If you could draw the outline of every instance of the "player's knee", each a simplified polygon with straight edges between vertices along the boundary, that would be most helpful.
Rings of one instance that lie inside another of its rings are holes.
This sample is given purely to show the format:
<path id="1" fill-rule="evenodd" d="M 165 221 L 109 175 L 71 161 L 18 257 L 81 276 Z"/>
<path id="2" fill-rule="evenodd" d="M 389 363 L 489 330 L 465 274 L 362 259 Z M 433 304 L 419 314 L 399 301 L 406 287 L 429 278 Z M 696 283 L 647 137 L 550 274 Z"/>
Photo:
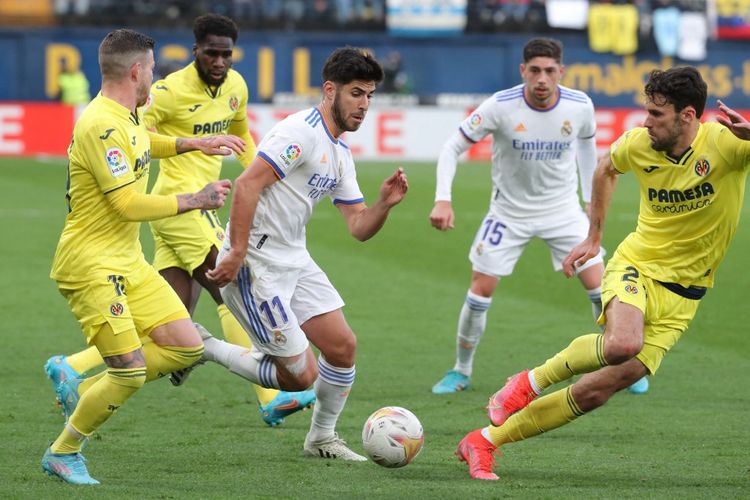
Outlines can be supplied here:
<path id="1" fill-rule="evenodd" d="M 643 347 L 643 338 L 615 338 L 606 339 L 604 347 L 604 356 L 609 365 L 618 365 L 627 361 L 638 355 Z"/>
<path id="2" fill-rule="evenodd" d="M 350 330 L 347 335 L 343 336 L 334 343 L 321 350 L 326 360 L 336 366 L 350 366 L 354 364 L 357 345 L 357 340 L 355 334 Z"/>

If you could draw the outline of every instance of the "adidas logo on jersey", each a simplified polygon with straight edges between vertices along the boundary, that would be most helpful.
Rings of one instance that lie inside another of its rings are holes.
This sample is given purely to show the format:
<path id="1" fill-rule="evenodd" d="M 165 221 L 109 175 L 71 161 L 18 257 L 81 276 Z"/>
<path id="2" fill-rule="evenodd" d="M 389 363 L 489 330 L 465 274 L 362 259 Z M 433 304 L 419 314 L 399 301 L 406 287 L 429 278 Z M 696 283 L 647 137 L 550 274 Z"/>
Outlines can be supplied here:
<path id="1" fill-rule="evenodd" d="M 324 153 L 323 153 L 319 161 L 320 164 L 324 164 L 328 163 L 327 155 Z"/>
<path id="2" fill-rule="evenodd" d="M 514 129 L 515 132 L 525 132 L 528 130 L 522 122 L 518 124 Z"/>

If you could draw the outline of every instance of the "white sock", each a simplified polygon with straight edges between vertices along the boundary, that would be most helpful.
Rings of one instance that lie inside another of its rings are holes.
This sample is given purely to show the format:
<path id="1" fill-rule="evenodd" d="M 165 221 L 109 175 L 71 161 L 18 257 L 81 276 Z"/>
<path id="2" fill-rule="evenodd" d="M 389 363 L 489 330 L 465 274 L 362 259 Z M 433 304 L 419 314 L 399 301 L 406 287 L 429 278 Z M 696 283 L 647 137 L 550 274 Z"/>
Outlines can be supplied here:
<path id="1" fill-rule="evenodd" d="M 319 375 L 314 385 L 316 397 L 311 424 L 308 437 L 311 442 L 321 441 L 334 435 L 336 423 L 345 405 L 355 377 L 355 367 L 345 368 L 335 367 L 329 364 L 321 355 L 318 360 Z"/>
<path id="2" fill-rule="evenodd" d="M 457 355 L 456 362 L 454 366 L 455 370 L 467 376 L 471 376 L 473 368 L 473 361 L 476 350 L 486 327 L 487 312 L 493 299 L 480 296 L 468 291 L 460 313 L 458 325 L 457 338 Z"/>
<path id="3" fill-rule="evenodd" d="M 248 349 L 211 337 L 204 339 L 204 352 L 203 356 L 206 360 L 218 363 L 237 375 L 263 387 L 279 389 L 276 368 L 271 357 L 266 355 L 255 349 Z"/>
<path id="4" fill-rule="evenodd" d="M 587 294 L 592 304 L 592 311 L 595 323 L 597 321 L 602 312 L 601 287 L 598 287 L 593 289 L 587 290 Z"/>
<path id="5" fill-rule="evenodd" d="M 542 391 L 544 390 L 540 388 L 536 382 L 534 374 L 534 370 L 530 370 L 528 373 L 528 380 L 532 389 L 535 393 L 537 395 L 541 395 Z"/>

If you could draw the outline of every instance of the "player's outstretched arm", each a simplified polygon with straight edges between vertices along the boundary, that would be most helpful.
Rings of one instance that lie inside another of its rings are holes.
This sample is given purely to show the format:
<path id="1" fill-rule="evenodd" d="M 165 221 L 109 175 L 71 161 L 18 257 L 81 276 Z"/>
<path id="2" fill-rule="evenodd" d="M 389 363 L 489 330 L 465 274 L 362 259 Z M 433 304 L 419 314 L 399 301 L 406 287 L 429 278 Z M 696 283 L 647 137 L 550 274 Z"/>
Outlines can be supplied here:
<path id="1" fill-rule="evenodd" d="M 211 182 L 198 193 L 176 195 L 165 195 L 145 194 L 136 191 L 130 184 L 105 194 L 112 208 L 122 220 L 136 222 L 155 220 L 168 217 L 194 209 L 212 209 L 221 207 L 231 187 L 230 181 L 226 180 Z"/>
<path id="2" fill-rule="evenodd" d="M 277 178 L 273 170 L 262 158 L 256 157 L 252 164 L 236 179 L 234 192 L 230 212 L 229 237 L 231 248 L 213 270 L 209 270 L 206 274 L 207 278 L 218 286 L 223 287 L 235 280 L 246 255 L 251 228 L 258 202 L 262 191 L 276 182 Z"/>
<path id="3" fill-rule="evenodd" d="M 563 261 L 563 271 L 566 277 L 573 277 L 577 268 L 599 253 L 604 229 L 604 224 L 609 206 L 615 189 L 618 176 L 618 172 L 613 166 L 609 152 L 600 158 L 592 180 L 592 199 L 589 212 L 590 224 L 588 236 L 585 240 L 573 248 Z"/>
<path id="4" fill-rule="evenodd" d="M 198 150 L 207 155 L 215 155 L 228 156 L 233 152 L 240 156 L 245 152 L 246 142 L 236 136 L 230 135 L 218 135 L 214 136 L 197 138 L 178 138 L 176 142 L 176 149 L 178 154 L 186 152 Z"/>
<path id="5" fill-rule="evenodd" d="M 731 108 L 729 107 L 720 100 L 717 101 L 720 111 L 725 115 L 717 115 L 717 121 L 731 130 L 734 135 L 743 140 L 750 140 L 750 122 L 741 115 Z"/>
<path id="6" fill-rule="evenodd" d="M 246 150 L 246 144 L 242 139 L 231 135 L 220 135 L 207 137 L 181 138 L 163 135 L 149 130 L 148 133 L 150 144 L 152 158 L 165 158 L 172 157 L 178 154 L 193 151 L 200 151 L 208 155 L 219 155 L 226 156 L 234 152 L 239 156 Z"/>
<path id="7" fill-rule="evenodd" d="M 178 207 L 178 213 L 183 213 L 190 210 L 199 209 L 210 210 L 222 207 L 227 196 L 231 188 L 231 181 L 224 179 L 223 180 L 215 181 L 208 184 L 200 191 L 196 193 L 184 194 L 177 195 Z"/>
<path id="8" fill-rule="evenodd" d="M 375 235 L 383 226 L 391 208 L 401 202 L 408 190 L 408 180 L 403 168 L 399 167 L 390 177 L 385 180 L 381 186 L 378 200 L 372 207 L 368 207 L 363 204 L 353 205 L 338 204 L 337 206 L 346 221 L 350 234 L 360 241 L 364 241 Z"/>

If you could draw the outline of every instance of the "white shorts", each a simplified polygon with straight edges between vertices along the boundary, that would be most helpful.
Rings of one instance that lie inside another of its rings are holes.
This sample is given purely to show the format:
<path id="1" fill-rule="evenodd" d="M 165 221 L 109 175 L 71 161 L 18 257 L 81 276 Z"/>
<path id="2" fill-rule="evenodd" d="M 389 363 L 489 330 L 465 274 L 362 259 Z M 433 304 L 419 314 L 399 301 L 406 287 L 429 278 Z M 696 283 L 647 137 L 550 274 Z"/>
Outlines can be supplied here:
<path id="1" fill-rule="evenodd" d="M 562 261 L 574 247 L 587 237 L 589 226 L 589 219 L 581 209 L 566 212 L 552 219 L 520 221 L 501 218 L 491 211 L 484 219 L 476 235 L 469 254 L 473 270 L 490 276 L 501 277 L 510 275 L 529 241 L 535 237 L 542 239 L 550 249 L 553 268 L 557 271 L 562 270 Z M 577 269 L 577 273 L 591 266 L 603 261 L 604 249 L 601 249 L 598 255 Z"/>
<path id="2" fill-rule="evenodd" d="M 308 340 L 300 326 L 313 317 L 342 308 L 344 302 L 325 274 L 311 258 L 304 268 L 286 268 L 259 263 L 255 261 L 251 263 L 246 259 L 235 281 L 221 289 L 221 294 L 227 306 L 241 324 L 250 337 L 254 348 L 266 354 L 281 357 L 290 357 L 300 354 L 306 350 L 309 344 Z M 225 251 L 221 251 L 218 257 L 218 262 L 223 258 Z"/>

